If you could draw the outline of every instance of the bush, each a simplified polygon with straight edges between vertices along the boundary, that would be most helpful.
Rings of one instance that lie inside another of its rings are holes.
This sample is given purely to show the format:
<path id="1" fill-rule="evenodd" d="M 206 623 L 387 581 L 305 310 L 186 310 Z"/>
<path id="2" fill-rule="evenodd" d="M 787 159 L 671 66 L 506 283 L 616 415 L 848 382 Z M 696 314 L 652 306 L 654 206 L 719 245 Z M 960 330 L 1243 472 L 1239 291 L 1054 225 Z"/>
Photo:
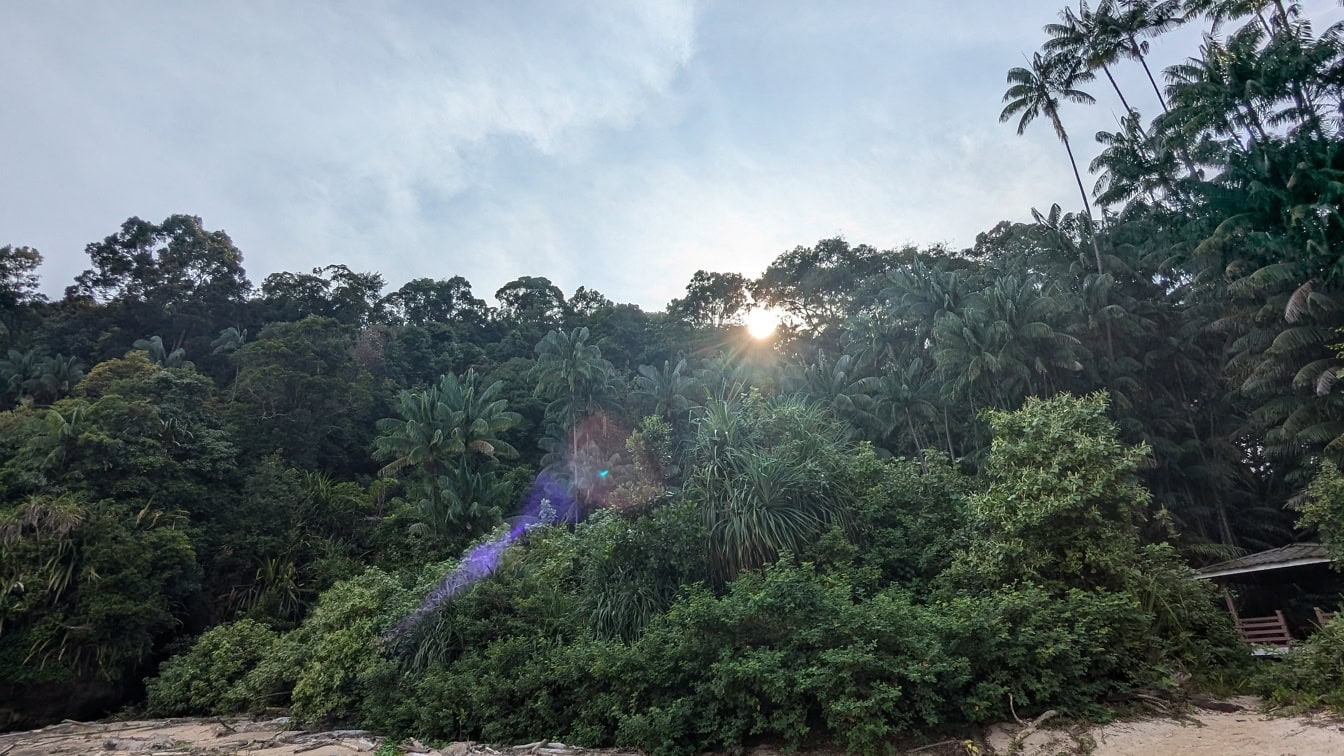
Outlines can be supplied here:
<path id="1" fill-rule="evenodd" d="M 197 715 L 240 712 L 247 707 L 248 701 L 240 695 L 238 684 L 252 668 L 271 653 L 279 636 L 263 624 L 250 619 L 244 619 L 232 624 L 220 625 L 205 632 L 186 653 L 171 659 L 162 666 L 158 677 L 147 681 L 147 710 L 155 716 Z"/>
<path id="2" fill-rule="evenodd" d="M 1280 658 L 1261 660 L 1262 668 L 1253 679 L 1253 687 L 1273 705 L 1296 709 L 1325 706 L 1338 711 L 1344 711 L 1344 621 L 1335 619 L 1316 632 L 1290 654 Z"/>
<path id="3" fill-rule="evenodd" d="M 1083 716 L 1097 713 L 1097 702 L 1131 680 L 1132 652 L 1148 626 L 1138 607 L 1127 595 L 1073 590 L 1060 597 L 1032 584 L 1021 584 L 974 596 L 959 595 L 936 604 L 938 631 L 948 654 L 968 660 L 970 676 L 966 689 L 954 697 L 957 718 L 970 723 L 1007 719 L 1012 713 L 1055 708 L 1068 715 Z"/>
<path id="4" fill-rule="evenodd" d="M 391 663 L 383 654 L 383 634 L 411 610 L 412 596 L 391 575 L 372 567 L 359 576 L 339 583 L 321 595 L 315 608 L 299 628 L 285 635 L 242 681 L 238 695 L 258 705 L 278 703 L 289 697 L 293 715 L 303 722 L 320 720 L 355 721 L 362 716 L 364 702 L 380 692 L 374 681 L 385 678 Z"/>
<path id="5" fill-rule="evenodd" d="M 796 746 L 815 729 L 827 730 L 846 741 L 851 750 L 874 751 L 893 736 L 941 723 L 946 692 L 956 688 L 965 675 L 965 662 L 942 654 L 933 617 L 901 591 L 886 592 L 868 601 L 858 601 L 853 586 L 834 576 L 780 562 L 761 573 L 744 574 L 721 599 L 696 588 L 650 626 L 636 645 L 623 684 L 629 688 L 630 709 L 623 714 L 616 743 L 657 753 L 681 753 L 730 747 L 751 738 L 772 738 Z"/>

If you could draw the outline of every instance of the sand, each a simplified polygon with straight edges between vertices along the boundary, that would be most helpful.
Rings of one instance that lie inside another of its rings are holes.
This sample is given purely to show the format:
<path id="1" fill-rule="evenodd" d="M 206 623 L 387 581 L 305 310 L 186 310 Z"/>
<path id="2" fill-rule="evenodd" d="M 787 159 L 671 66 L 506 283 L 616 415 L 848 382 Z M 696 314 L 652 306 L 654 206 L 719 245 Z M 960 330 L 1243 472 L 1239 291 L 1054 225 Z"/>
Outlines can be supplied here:
<path id="1" fill-rule="evenodd" d="M 1230 713 L 1197 709 L 1180 718 L 1142 718 L 1089 727 L 1055 726 L 1050 721 L 1021 740 L 1015 752 L 1023 756 L 1160 756 L 1167 753 L 1188 756 L 1327 756 L 1344 754 L 1344 720 L 1323 715 L 1276 717 L 1259 713 L 1252 699 L 1233 699 L 1243 710 Z M 271 720 L 219 719 L 180 719 L 61 724 L 34 731 L 0 734 L 0 756 L 44 756 L 48 754 L 103 754 L 107 756 L 172 756 L 243 753 L 253 756 L 343 756 L 373 753 L 383 741 L 372 733 L 356 730 L 312 732 L 294 728 L 286 717 Z M 631 756 L 617 751 L 592 751 L 544 742 L 508 747 L 461 742 L 433 750 L 415 741 L 398 744 L 402 753 L 430 756 L 573 756 L 580 754 Z M 1024 729 L 1015 724 L 991 727 L 984 742 L 977 745 L 980 756 L 1002 756 L 1014 752 L 1014 738 Z M 957 742 L 921 752 L 924 756 L 975 753 Z"/>

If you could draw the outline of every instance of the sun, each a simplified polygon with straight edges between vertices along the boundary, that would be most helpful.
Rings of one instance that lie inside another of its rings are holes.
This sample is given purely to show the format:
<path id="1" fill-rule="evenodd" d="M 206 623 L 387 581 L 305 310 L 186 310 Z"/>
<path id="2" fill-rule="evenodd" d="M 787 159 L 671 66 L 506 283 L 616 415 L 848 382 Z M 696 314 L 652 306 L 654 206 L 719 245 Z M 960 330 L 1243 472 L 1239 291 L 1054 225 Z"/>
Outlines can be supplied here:
<path id="1" fill-rule="evenodd" d="M 766 339 L 773 335 L 779 324 L 779 313 L 773 310 L 758 308 L 750 311 L 746 317 L 746 326 L 749 334 L 754 338 L 760 340 Z"/>

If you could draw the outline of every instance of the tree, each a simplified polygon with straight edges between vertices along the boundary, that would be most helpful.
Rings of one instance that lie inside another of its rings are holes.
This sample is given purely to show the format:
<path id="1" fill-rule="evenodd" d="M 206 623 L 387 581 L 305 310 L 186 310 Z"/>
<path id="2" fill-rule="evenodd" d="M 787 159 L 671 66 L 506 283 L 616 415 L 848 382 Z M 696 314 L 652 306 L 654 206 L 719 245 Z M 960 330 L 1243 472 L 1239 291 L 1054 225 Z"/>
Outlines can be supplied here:
<path id="1" fill-rule="evenodd" d="M 175 348 L 171 352 L 167 350 L 161 337 L 155 334 L 147 339 L 138 339 L 133 345 L 134 349 L 146 352 L 152 362 L 164 368 L 174 368 L 181 367 L 187 364 L 185 358 L 185 350 L 181 348 Z"/>
<path id="2" fill-rule="evenodd" d="M 590 318 L 600 311 L 614 307 L 614 303 L 599 291 L 580 286 L 567 302 L 568 308 L 573 315 L 579 318 Z"/>
<path id="3" fill-rule="evenodd" d="M 635 382 L 635 394 L 643 397 L 651 406 L 652 414 L 672 422 L 688 413 L 694 405 L 693 395 L 699 388 L 698 383 L 694 377 L 686 373 L 686 362 L 683 358 L 674 365 L 666 361 L 660 369 L 650 365 L 640 365 Z"/>
<path id="4" fill-rule="evenodd" d="M 310 316 L 296 323 L 273 323 L 262 330 L 255 339 L 240 349 L 241 370 L 235 383 L 237 399 L 227 410 L 238 439 L 247 454 L 259 458 L 279 450 L 287 461 L 302 468 L 346 472 L 368 468 L 366 451 L 373 419 L 371 377 L 354 361 L 352 333 L 335 320 Z"/>
<path id="5" fill-rule="evenodd" d="M 1177 26 L 1182 21 L 1181 0 L 1116 0 L 1116 7 L 1112 12 L 1104 14 L 1102 23 L 1109 27 L 1110 32 L 1126 43 L 1118 49 L 1122 54 L 1140 63 L 1164 111 L 1169 111 L 1161 90 L 1158 86 L 1147 63 L 1148 42 L 1140 42 L 1138 38 L 1156 36 Z"/>
<path id="6" fill-rule="evenodd" d="M 422 391 L 402 391 L 397 402 L 400 417 L 378 420 L 379 437 L 374 441 L 374 458 L 387 461 L 380 473 L 392 476 L 410 467 L 413 478 L 424 490 L 419 502 L 421 520 L 428 532 L 443 539 L 459 528 L 470 532 L 487 517 L 499 514 L 492 508 L 504 491 L 484 463 L 500 457 L 513 458 L 519 453 L 501 437 L 521 420 L 519 415 L 506 409 L 508 401 L 499 397 L 504 385 L 499 380 L 484 387 L 473 369 L 460 378 L 454 374 L 443 375 L 438 385 Z"/>
<path id="7" fill-rule="evenodd" d="M 0 246 L 0 343 L 17 336 L 20 330 L 21 318 L 21 309 L 44 300 L 38 289 L 38 277 L 36 272 L 42 262 L 42 256 L 37 250 L 27 247 Z"/>
<path id="8" fill-rule="evenodd" d="M 1003 123 L 1018 117 L 1017 133 L 1021 135 L 1032 121 L 1042 116 L 1049 119 L 1057 136 L 1066 148 L 1088 220 L 1092 224 L 1091 207 L 1068 136 L 1061 121 L 1059 110 L 1061 100 L 1091 105 L 1096 102 L 1092 96 L 1076 88 L 1077 84 L 1091 80 L 1094 75 L 1080 68 L 1080 63 L 1075 59 L 1058 57 L 1047 59 L 1036 53 L 1026 67 L 1017 67 L 1010 70 L 1006 78 L 1010 86 L 1002 99 L 1006 104 L 999 117 Z M 1094 234 L 1092 240 L 1098 273 L 1103 271 L 1102 256 Z"/>
<path id="9" fill-rule="evenodd" d="M 499 317 L 507 322 L 549 326 L 561 324 L 566 310 L 566 302 L 561 290 L 544 277 L 523 276 L 506 284 L 496 291 L 495 296 L 500 305 Z"/>
<path id="10" fill-rule="evenodd" d="M 221 320 L 236 322 L 251 286 L 242 267 L 242 254 L 224 231 L 206 231 L 199 216 L 173 215 L 157 225 L 134 217 L 123 223 L 119 232 L 85 247 L 93 266 L 79 275 L 66 292 L 67 299 L 87 299 L 112 305 L 122 328 L 133 333 L 168 333 L 168 342 L 174 350 L 196 339 L 193 349 L 200 349 Z"/>
<path id="11" fill-rule="evenodd" d="M 1101 69 L 1121 102 L 1129 119 L 1138 124 L 1138 113 L 1130 104 L 1112 75 L 1110 66 L 1118 60 L 1125 41 L 1109 17 L 1113 3 L 1108 0 L 1103 0 L 1095 13 L 1090 10 L 1086 0 L 1080 0 L 1077 14 L 1069 6 L 1059 12 L 1059 21 L 1045 26 L 1044 30 L 1050 38 L 1042 48 L 1050 55 L 1072 56 L 1081 60 L 1088 69 Z"/>
<path id="12" fill-rule="evenodd" d="M 434 280 L 426 278 L 414 279 L 386 297 L 384 303 L 398 322 L 416 326 L 425 326 L 431 323 L 452 323 L 474 328 L 482 327 L 491 314 L 484 301 L 473 296 L 470 282 L 460 276 L 454 276 L 445 280 Z"/>
<path id="13" fill-rule="evenodd" d="M 568 436 L 567 464 L 572 485 L 581 489 L 592 482 L 579 479 L 579 452 L 591 438 L 577 428 L 582 420 L 614 407 L 614 395 L 619 386 L 613 365 L 603 358 L 599 346 L 589 343 L 590 333 L 586 327 L 568 332 L 552 330 L 535 347 L 537 358 L 532 371 L 537 381 L 536 394 L 551 399 L 546 409 L 546 416 L 559 432 Z M 605 420 L 600 424 L 604 432 L 607 427 Z"/>
<path id="14" fill-rule="evenodd" d="M 686 287 L 686 295 L 669 303 L 666 311 L 672 316 L 686 321 L 696 328 L 717 329 L 740 323 L 740 316 L 746 309 L 749 301 L 748 280 L 738 273 L 721 273 L 698 270 Z"/>
<path id="15" fill-rule="evenodd" d="M 796 247 L 776 258 L 752 287 L 752 294 L 758 304 L 783 310 L 798 320 L 807 331 L 820 336 L 842 325 L 847 317 L 871 302 L 881 285 L 877 278 L 904 254 L 883 252 L 867 245 L 852 246 L 841 237 L 818 241 L 813 247 Z"/>

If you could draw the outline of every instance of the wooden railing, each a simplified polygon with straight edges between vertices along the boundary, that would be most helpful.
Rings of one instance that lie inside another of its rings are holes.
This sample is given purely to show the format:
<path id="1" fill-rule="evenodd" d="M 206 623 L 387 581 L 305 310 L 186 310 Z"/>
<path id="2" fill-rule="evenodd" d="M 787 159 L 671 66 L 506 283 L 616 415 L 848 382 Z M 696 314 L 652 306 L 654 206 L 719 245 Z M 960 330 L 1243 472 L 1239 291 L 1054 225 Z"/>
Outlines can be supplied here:
<path id="1" fill-rule="evenodd" d="M 1237 629 L 1244 641 L 1253 646 L 1274 646 L 1284 648 L 1290 647 L 1293 640 L 1282 611 L 1275 611 L 1274 615 L 1261 617 L 1242 617 L 1237 619 L 1236 625 Z"/>

